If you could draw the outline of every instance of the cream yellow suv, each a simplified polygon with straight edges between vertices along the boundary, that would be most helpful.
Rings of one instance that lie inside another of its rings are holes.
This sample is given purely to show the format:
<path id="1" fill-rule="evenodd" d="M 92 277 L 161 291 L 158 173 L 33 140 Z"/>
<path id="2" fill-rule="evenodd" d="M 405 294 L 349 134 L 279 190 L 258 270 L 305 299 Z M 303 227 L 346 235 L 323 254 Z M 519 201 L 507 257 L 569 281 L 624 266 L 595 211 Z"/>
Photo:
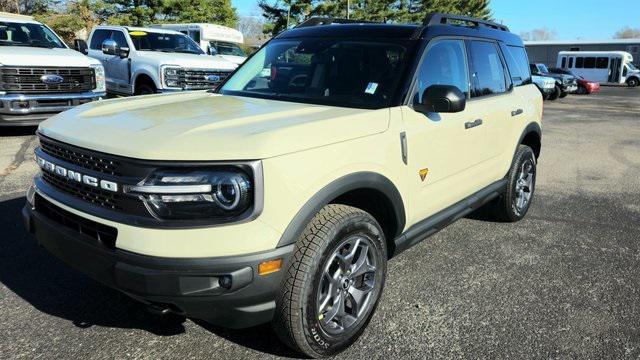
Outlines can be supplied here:
<path id="1" fill-rule="evenodd" d="M 86 104 L 49 119 L 39 127 L 40 146 L 35 152 L 42 171 L 36 176 L 24 210 L 25 224 L 45 248 L 78 270 L 145 303 L 156 313 L 175 313 L 238 329 L 271 321 L 282 340 L 310 357 L 328 356 L 341 351 L 357 339 L 372 316 L 384 287 L 388 260 L 465 215 L 483 206 L 501 221 L 517 221 L 525 215 L 532 201 L 541 142 L 542 97 L 530 77 L 527 55 L 521 40 L 504 26 L 475 19 L 436 14 L 429 17 L 423 25 L 357 24 L 341 20 L 313 19 L 279 35 L 254 54 L 215 91 L 154 95 Z"/>

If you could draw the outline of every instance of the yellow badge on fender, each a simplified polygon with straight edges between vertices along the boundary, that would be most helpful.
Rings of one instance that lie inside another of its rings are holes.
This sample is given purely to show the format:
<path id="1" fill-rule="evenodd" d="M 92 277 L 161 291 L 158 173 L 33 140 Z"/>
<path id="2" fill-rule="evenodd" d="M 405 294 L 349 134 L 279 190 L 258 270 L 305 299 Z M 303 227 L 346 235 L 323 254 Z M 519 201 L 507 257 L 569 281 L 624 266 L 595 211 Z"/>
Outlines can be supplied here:
<path id="1" fill-rule="evenodd" d="M 428 167 L 423 169 L 419 170 L 419 174 L 422 181 L 424 181 L 429 171 Z"/>

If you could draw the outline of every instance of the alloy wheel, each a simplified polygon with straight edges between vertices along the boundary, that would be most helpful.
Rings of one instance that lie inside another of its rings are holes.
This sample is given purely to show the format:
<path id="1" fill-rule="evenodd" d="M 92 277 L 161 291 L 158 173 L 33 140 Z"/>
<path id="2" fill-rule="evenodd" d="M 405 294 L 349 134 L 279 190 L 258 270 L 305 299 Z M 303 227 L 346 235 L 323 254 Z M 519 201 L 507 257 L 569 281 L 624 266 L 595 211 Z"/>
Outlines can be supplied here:
<path id="1" fill-rule="evenodd" d="M 513 200 L 513 204 L 515 209 L 518 214 L 525 212 L 530 202 L 534 188 L 535 173 L 534 160 L 528 159 L 522 163 L 515 186 L 515 196 Z"/>

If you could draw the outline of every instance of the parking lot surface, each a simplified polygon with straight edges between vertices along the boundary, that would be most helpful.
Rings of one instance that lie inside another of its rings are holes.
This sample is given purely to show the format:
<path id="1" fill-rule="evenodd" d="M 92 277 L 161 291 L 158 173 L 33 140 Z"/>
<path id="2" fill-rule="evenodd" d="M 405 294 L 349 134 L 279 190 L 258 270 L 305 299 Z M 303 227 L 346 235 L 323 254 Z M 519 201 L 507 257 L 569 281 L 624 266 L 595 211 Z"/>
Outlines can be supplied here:
<path id="1" fill-rule="evenodd" d="M 390 262 L 386 288 L 378 310 L 361 339 L 339 357 L 353 359 L 436 358 L 640 358 L 640 89 L 609 88 L 594 96 L 572 96 L 553 102 L 545 102 L 542 154 L 540 158 L 535 199 L 527 217 L 517 224 L 492 223 L 477 217 L 459 221 Z M 104 287 L 70 269 L 37 246 L 33 238 L 23 230 L 19 213 L 25 201 L 23 195 L 36 171 L 33 155 L 35 129 L 0 129 L 0 334 L 0 358 L 25 358 L 258 359 L 296 356 L 280 343 L 267 325 L 245 330 L 228 330 L 176 317 L 163 318 L 146 312 L 143 306 L 116 291 Z"/>

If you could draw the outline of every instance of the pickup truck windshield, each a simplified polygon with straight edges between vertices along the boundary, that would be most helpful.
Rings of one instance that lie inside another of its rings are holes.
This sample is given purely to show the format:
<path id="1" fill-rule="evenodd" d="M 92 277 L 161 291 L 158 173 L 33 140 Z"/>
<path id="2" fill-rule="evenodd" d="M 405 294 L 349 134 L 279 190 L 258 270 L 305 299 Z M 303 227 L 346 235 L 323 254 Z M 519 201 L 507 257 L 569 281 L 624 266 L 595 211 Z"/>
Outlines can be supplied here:
<path id="1" fill-rule="evenodd" d="M 222 55 L 229 55 L 246 57 L 246 55 L 242 49 L 236 44 L 232 43 L 215 41 L 211 41 L 209 45 L 215 49 L 217 54 Z"/>
<path id="2" fill-rule="evenodd" d="M 180 53 L 203 54 L 204 53 L 197 43 L 196 43 L 188 36 L 181 34 L 165 33 L 142 31 L 130 31 L 129 34 L 136 49 L 140 51 L 156 51 L 172 53 Z"/>
<path id="3" fill-rule="evenodd" d="M 402 41 L 389 42 L 346 39 L 310 39 L 287 39 L 271 41 L 241 66 L 219 91 L 224 94 L 328 105 L 374 109 L 388 107 L 392 96 L 395 92 L 406 62 L 407 44 Z"/>
<path id="4" fill-rule="evenodd" d="M 0 24 L 0 46 L 21 46 L 32 47 L 55 48 L 67 48 L 58 37 L 49 29 L 41 24 L 33 23 L 24 23 L 6 22 L 2 21 Z"/>

